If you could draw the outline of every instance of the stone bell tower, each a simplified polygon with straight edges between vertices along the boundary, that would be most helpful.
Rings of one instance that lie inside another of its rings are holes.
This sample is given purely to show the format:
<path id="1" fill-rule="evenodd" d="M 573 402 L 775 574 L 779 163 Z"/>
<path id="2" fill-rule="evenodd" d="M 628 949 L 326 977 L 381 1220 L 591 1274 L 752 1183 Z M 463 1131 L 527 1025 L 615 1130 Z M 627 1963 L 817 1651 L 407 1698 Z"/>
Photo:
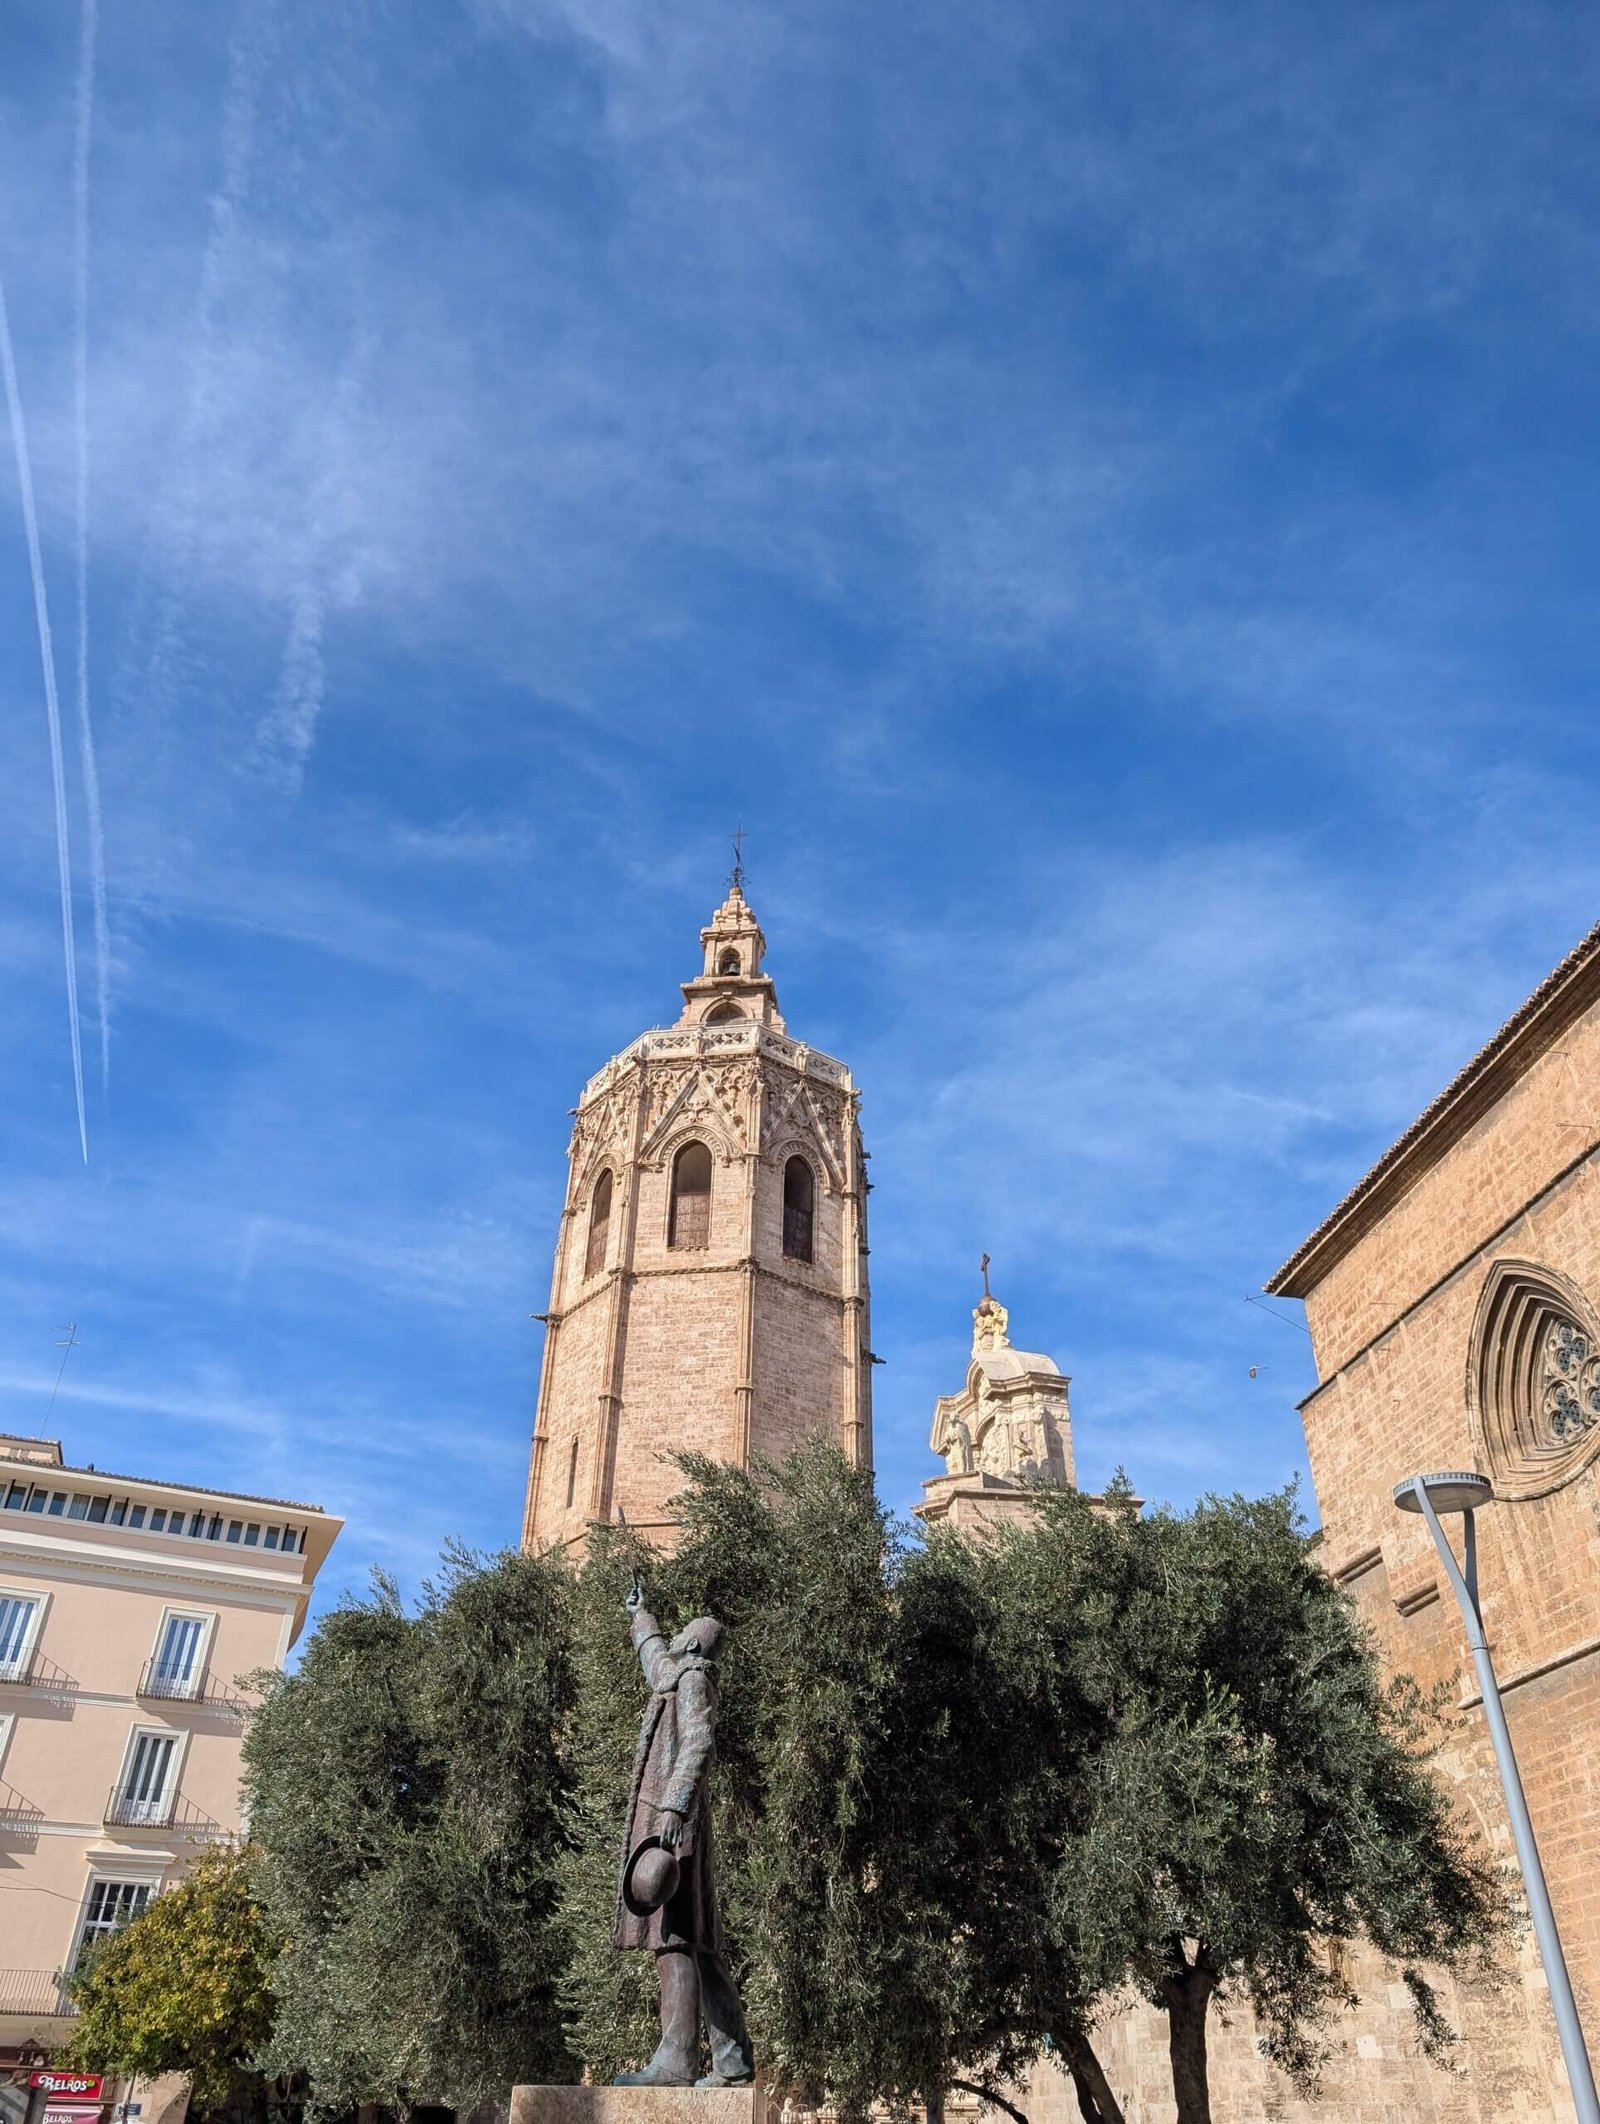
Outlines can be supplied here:
<path id="1" fill-rule="evenodd" d="M 847 1066 L 789 1037 L 764 960 L 766 944 L 736 869 L 728 896 L 701 934 L 702 968 L 682 986 L 683 1008 L 673 1027 L 643 1033 L 588 1081 L 576 1108 L 565 1202 L 556 1247 L 523 1534 L 525 1548 L 579 1544 L 591 1522 L 618 1519 L 656 1539 L 671 1538 L 668 1501 L 683 1479 L 668 1456 L 691 1449 L 745 1467 L 755 1454 L 779 1459 L 806 1434 L 825 1430 L 858 1466 L 872 1461 L 865 1183 L 856 1091 Z"/>

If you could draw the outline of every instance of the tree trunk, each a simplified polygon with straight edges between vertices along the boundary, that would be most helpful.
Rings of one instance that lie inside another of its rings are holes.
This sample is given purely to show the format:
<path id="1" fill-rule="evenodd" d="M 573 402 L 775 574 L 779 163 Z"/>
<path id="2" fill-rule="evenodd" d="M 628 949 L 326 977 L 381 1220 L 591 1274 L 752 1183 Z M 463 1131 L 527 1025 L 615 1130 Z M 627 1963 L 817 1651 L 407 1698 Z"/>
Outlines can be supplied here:
<path id="1" fill-rule="evenodd" d="M 1214 1980 L 1204 1968 L 1190 1968 L 1183 1977 L 1166 1979 L 1161 1991 L 1169 2019 L 1169 2051 L 1178 2124 L 1212 2124 L 1208 2084 L 1206 2016 Z"/>
<path id="2" fill-rule="evenodd" d="M 973 2082 L 957 2078 L 948 2083 L 949 2088 L 969 2093 L 977 2097 L 981 2104 L 1000 2110 L 1014 2120 L 1014 2124 L 1029 2124 L 1029 2119 L 1022 2110 L 1008 2099 Z"/>
<path id="3" fill-rule="evenodd" d="M 1124 2115 L 1087 2036 L 1074 2033 L 1057 2040 L 1072 2078 L 1084 2124 L 1125 2124 Z"/>

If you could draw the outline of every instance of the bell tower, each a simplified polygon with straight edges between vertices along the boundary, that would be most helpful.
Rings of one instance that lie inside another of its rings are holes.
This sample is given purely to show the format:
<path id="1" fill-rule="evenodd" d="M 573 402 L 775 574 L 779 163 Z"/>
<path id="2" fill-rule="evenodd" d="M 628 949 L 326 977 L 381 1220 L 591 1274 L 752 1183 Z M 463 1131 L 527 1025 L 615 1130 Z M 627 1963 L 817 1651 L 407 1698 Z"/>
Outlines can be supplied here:
<path id="1" fill-rule="evenodd" d="M 566 1197 L 556 1245 L 524 1524 L 524 1547 L 580 1544 L 590 1523 L 625 1519 L 652 1539 L 671 1539 L 668 1501 L 683 1480 L 670 1455 L 691 1450 L 747 1467 L 755 1454 L 779 1459 L 808 1433 L 826 1431 L 858 1466 L 872 1461 L 865 1182 L 856 1090 L 846 1065 L 789 1037 L 765 963 L 766 942 L 736 867 L 728 895 L 701 933 L 701 970 L 682 986 L 683 1009 L 672 1027 L 644 1032 L 589 1080 L 576 1107 Z"/>

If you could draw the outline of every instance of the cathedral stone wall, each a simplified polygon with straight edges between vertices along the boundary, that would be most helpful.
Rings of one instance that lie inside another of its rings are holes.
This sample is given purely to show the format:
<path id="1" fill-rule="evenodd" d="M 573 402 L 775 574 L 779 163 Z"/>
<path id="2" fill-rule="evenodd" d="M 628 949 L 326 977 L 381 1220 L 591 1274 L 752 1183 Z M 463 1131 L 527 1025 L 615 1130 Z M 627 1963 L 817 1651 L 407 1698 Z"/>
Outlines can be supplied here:
<path id="1" fill-rule="evenodd" d="M 1600 1413 L 1600 931 L 1550 979 L 1270 1286 L 1305 1299 L 1320 1383 L 1302 1407 L 1327 1569 L 1352 1595 L 1392 1669 L 1451 1685 L 1458 1723 L 1439 1764 L 1464 1813 L 1498 1858 L 1512 1862 L 1509 1827 L 1458 1611 L 1422 1520 L 1394 1509 L 1392 1488 L 1411 1474 L 1454 1468 L 1478 1470 L 1496 1483 L 1497 1501 L 1477 1515 L 1481 1605 L 1589 2047 L 1600 2047 Z M 1467 2078 L 1458 2097 L 1434 2073 L 1409 2094 L 1406 2115 L 1562 2119 L 1572 2115 L 1541 1972 L 1530 1940 L 1522 1940 L 1508 1994 L 1460 2000 Z M 1365 1987 L 1353 2039 L 1386 2058 L 1406 2055 L 1408 2014 L 1375 1979 Z M 1355 2096 L 1341 2084 L 1329 2100 L 1342 2116 Z"/>
<path id="2" fill-rule="evenodd" d="M 1322 1531 L 1318 1554 L 1370 1627 L 1389 1669 L 1450 1688 L 1453 1724 L 1436 1764 L 1464 1817 L 1496 1859 L 1513 1868 L 1511 1834 L 1460 1617 L 1422 1520 L 1394 1508 L 1393 1487 L 1416 1473 L 1476 1469 L 1496 1483 L 1496 1502 L 1478 1514 L 1480 1587 L 1485 1623 L 1591 2055 L 1600 2050 L 1600 1098 L 1600 929 L 1558 969 L 1274 1278 L 1268 1289 L 1304 1299 L 1320 1382 L 1301 1409 Z M 1285 2119 L 1300 2124 L 1567 2124 L 1573 2113 L 1538 1955 L 1526 1928 L 1508 1948 L 1501 1985 L 1462 1987 L 1433 1973 L 1460 2043 L 1447 2070 L 1420 2056 L 1407 1992 L 1371 1950 L 1356 1949 L 1346 1968 L 1360 2005 L 1331 2024 L 1320 2096 L 1308 2102 L 1261 2056 L 1248 2010 L 1213 2011 L 1210 2087 L 1219 2124 Z M 1097 2051 L 1131 2124 L 1169 2124 L 1174 2115 L 1164 2015 L 1132 1999 L 1096 2032 Z M 1032 2124 L 1067 2124 L 1077 2108 L 1068 2084 L 1046 2064 L 1022 2099 Z"/>
<path id="3" fill-rule="evenodd" d="M 755 1301 L 757 1400 L 762 1412 L 761 1451 L 777 1460 L 816 1428 L 815 1411 L 839 1406 L 846 1367 L 839 1308 L 826 1291 L 808 1287 L 792 1277 L 764 1274 L 756 1280 Z"/>

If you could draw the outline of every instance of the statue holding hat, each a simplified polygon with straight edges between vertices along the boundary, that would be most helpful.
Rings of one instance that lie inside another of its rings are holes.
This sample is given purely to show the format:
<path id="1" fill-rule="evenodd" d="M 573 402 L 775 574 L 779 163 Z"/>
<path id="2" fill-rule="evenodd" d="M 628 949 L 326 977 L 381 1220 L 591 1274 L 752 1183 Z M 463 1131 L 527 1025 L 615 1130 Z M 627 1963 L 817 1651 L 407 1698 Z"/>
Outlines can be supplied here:
<path id="1" fill-rule="evenodd" d="M 647 2066 L 619 2078 L 617 2085 L 720 2087 L 745 2084 L 753 2078 L 753 2054 L 740 2000 L 729 1972 L 716 1904 L 707 1775 L 713 1749 L 717 1708 L 716 1661 L 723 1626 L 712 1617 L 697 1618 L 668 1642 L 647 1607 L 637 1579 L 627 1599 L 634 1646 L 651 1691 L 635 1754 L 612 1933 L 614 1948 L 654 1951 L 660 1989 L 660 2041 Z M 701 2025 L 710 2043 L 711 2072 L 698 2076 Z"/>

